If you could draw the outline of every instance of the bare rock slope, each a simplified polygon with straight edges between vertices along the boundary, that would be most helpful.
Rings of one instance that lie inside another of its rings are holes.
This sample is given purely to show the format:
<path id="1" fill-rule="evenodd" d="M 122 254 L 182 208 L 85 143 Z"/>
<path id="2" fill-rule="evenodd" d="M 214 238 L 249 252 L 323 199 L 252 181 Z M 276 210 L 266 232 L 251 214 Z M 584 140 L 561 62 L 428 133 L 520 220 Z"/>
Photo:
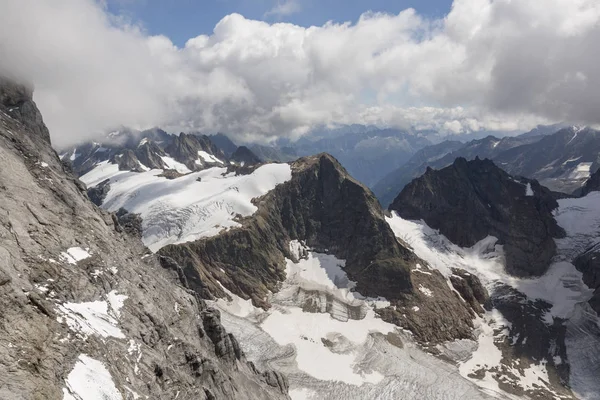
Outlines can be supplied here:
<path id="1" fill-rule="evenodd" d="M 196 294 L 180 286 L 176 274 L 161 267 L 154 256 L 148 254 L 138 238 L 128 235 L 120 226 L 117 218 L 100 210 L 89 201 L 81 184 L 66 171 L 50 145 L 48 132 L 27 88 L 1 79 L 0 87 L 0 245 L 0 399 L 78 399 L 93 395 L 111 400 L 141 398 L 164 399 L 288 399 L 286 378 L 272 371 L 262 373 L 246 360 L 235 338 L 227 333 L 221 325 L 218 312 L 208 308 Z"/>

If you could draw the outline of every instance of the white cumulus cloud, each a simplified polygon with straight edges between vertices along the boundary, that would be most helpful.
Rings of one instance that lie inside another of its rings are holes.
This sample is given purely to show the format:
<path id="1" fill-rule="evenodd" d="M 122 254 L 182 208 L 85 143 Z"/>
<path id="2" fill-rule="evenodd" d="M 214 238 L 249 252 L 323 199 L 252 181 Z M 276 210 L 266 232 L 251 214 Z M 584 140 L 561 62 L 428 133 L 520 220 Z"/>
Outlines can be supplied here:
<path id="1" fill-rule="evenodd" d="M 303 27 L 287 23 L 268 23 L 233 14 L 224 17 L 210 34 L 192 38 L 180 49 L 164 36 L 151 36 L 117 16 L 107 14 L 102 4 L 91 0 L 5 0 L 0 3 L 0 72 L 15 74 L 35 84 L 35 96 L 58 147 L 89 138 L 96 133 L 120 124 L 141 128 L 159 125 L 172 130 L 223 131 L 240 140 L 268 140 L 279 136 L 297 137 L 317 125 L 356 123 L 372 123 L 391 126 L 412 126 L 460 133 L 483 129 L 525 129 L 538 122 L 566 120 L 582 124 L 599 124 L 600 57 L 596 49 L 600 39 L 600 3 L 596 0 L 455 0 L 447 16 L 433 21 L 410 9 L 395 15 L 366 12 L 354 23 L 327 23 L 322 26 Z M 285 0 L 279 5 L 298 4 Z"/>

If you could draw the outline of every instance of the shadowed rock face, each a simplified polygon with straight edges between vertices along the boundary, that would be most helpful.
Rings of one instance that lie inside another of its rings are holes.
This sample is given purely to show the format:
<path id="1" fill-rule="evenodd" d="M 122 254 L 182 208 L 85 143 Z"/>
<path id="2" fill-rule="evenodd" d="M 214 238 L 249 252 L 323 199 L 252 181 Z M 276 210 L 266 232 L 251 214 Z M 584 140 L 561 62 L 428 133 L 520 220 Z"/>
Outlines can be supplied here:
<path id="1" fill-rule="evenodd" d="M 231 156 L 230 159 L 238 163 L 244 163 L 244 165 L 253 165 L 258 164 L 263 161 L 251 151 L 248 147 L 244 146 L 239 146 Z"/>
<path id="2" fill-rule="evenodd" d="M 138 160 L 148 168 L 153 169 L 162 169 L 166 168 L 166 164 L 164 162 L 160 157 L 166 155 L 164 151 L 155 143 L 149 140 L 143 144 L 137 147 L 135 151 L 135 154 Z"/>
<path id="3" fill-rule="evenodd" d="M 405 219 L 417 220 L 422 219 L 432 228 L 437 229 L 457 245 L 464 247 L 472 246 L 489 235 L 497 237 L 504 246 L 507 272 L 517 276 L 541 276 L 547 269 L 557 249 L 553 238 L 564 237 L 565 233 L 557 224 L 552 215 L 552 210 L 559 206 L 550 191 L 542 186 L 536 181 L 523 178 L 515 179 L 499 168 L 490 160 L 479 160 L 468 161 L 459 157 L 452 165 L 440 170 L 428 169 L 423 176 L 414 180 L 399 194 L 390 207 Z"/>
<path id="4" fill-rule="evenodd" d="M 583 273 L 583 281 L 588 287 L 594 290 L 594 293 L 589 302 L 592 308 L 600 315 L 600 245 L 595 245 L 584 253 L 575 259 L 573 263 L 578 270 Z"/>
<path id="5" fill-rule="evenodd" d="M 100 210 L 89 201 L 80 182 L 66 170 L 51 147 L 37 110 L 27 89 L 11 84 L 7 88 L 0 79 L 0 240 L 0 387 L 0 399 L 62 399 L 65 382 L 81 354 L 103 363 L 116 387 L 125 397 L 130 389 L 142 397 L 172 399 L 177 397 L 187 399 L 287 399 L 287 381 L 277 372 L 262 373 L 246 360 L 236 340 L 222 328 L 218 313 L 210 310 L 203 300 L 178 284 L 173 272 L 163 268 L 134 235 L 140 221 L 133 215 L 111 215 Z M 120 312 L 114 311 L 115 322 L 108 321 L 123 337 L 103 337 L 97 333 L 83 334 L 62 319 L 60 306 L 69 303 L 106 302 L 111 292 L 126 296 Z M 71 247 L 86 249 L 88 257 L 71 264 L 60 256 Z M 20 93 L 21 101 L 15 102 L 14 97 L 5 93 Z"/>
<path id="6" fill-rule="evenodd" d="M 592 174 L 585 184 L 581 190 L 581 197 L 585 196 L 591 192 L 596 191 L 600 191 L 600 169 L 597 170 L 597 171 Z"/>
<path id="7" fill-rule="evenodd" d="M 411 329 L 419 341 L 436 343 L 457 338 L 470 338 L 474 313 L 471 307 L 449 288 L 445 278 L 438 272 L 432 270 L 431 274 L 414 273 L 417 264 L 427 265 L 398 241 L 386 221 L 381 207 L 371 192 L 348 175 L 334 158 L 325 154 L 300 159 L 291 164 L 292 178 L 255 201 L 259 211 L 242 221 L 242 227 L 229 230 L 216 236 L 188 243 L 166 246 L 159 251 L 165 267 L 178 270 L 183 283 L 205 298 L 227 297 L 220 284 L 245 299 L 250 298 L 256 306 L 269 307 L 267 296 L 269 291 L 276 292 L 285 277 L 285 258 L 295 259 L 289 248 L 290 240 L 300 240 L 317 252 L 332 254 L 345 261 L 345 271 L 350 280 L 357 282 L 356 290 L 366 296 L 387 298 L 393 305 L 379 313 L 385 320 Z M 316 310 L 312 303 L 307 306 Z"/>
<path id="8" fill-rule="evenodd" d="M 221 150 L 212 142 L 208 136 L 204 135 L 199 135 L 180 133 L 179 137 L 174 135 L 171 142 L 164 150 L 171 155 L 176 160 L 186 165 L 189 169 L 194 170 L 199 169 L 199 165 L 197 162 L 204 164 L 204 160 L 199 160 L 198 151 L 204 151 L 215 156 L 221 160 L 226 160 L 225 156 Z"/>

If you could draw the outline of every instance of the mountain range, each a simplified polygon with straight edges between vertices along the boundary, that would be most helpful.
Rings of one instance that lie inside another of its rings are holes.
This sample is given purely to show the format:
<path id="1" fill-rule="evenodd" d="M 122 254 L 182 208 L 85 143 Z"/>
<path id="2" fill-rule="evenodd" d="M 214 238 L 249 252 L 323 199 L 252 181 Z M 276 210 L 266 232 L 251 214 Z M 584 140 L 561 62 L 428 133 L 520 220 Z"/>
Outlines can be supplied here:
<path id="1" fill-rule="evenodd" d="M 456 142 L 444 142 L 424 148 L 418 152 L 404 165 L 391 172 L 373 186 L 373 190 L 383 205 L 389 205 L 397 194 L 412 180 L 423 174 L 428 167 L 440 169 L 453 163 L 456 158 L 461 157 L 471 160 L 477 157 L 491 159 L 508 172 L 514 175 L 537 179 L 545 186 L 554 191 L 570 194 L 581 188 L 590 175 L 598 169 L 598 154 L 600 150 L 599 131 L 590 128 L 568 127 L 554 131 L 541 127 L 519 136 L 498 138 L 491 136 L 463 144 Z"/>
<path id="2" fill-rule="evenodd" d="M 453 140 L 427 147 L 425 139 L 392 130 L 374 138 L 362 130 L 319 139 L 319 148 L 343 140 L 340 152 L 352 162 L 357 154 L 376 165 L 375 149 L 386 145 L 401 158 L 413 154 L 414 168 L 433 162 L 394 194 L 390 207 L 384 210 L 371 190 L 331 153 L 301 154 L 291 162 L 267 162 L 250 148 L 234 145 L 225 135 L 169 134 L 157 128 L 143 132 L 121 129 L 58 154 L 51 148 L 50 135 L 27 87 L 5 80 L 0 81 L 0 191 L 3 207 L 0 225 L 0 287 L 3 312 L 0 316 L 0 398 L 107 400 L 146 398 L 191 399 L 554 399 L 595 399 L 600 391 L 597 369 L 600 355 L 598 245 L 600 241 L 600 191 L 592 158 L 595 130 L 567 128 L 552 134 L 497 139 L 489 137 L 464 145 Z M 559 195 L 543 185 L 544 181 L 583 187 L 576 195 Z M 570 177 L 585 162 L 592 175 Z"/>

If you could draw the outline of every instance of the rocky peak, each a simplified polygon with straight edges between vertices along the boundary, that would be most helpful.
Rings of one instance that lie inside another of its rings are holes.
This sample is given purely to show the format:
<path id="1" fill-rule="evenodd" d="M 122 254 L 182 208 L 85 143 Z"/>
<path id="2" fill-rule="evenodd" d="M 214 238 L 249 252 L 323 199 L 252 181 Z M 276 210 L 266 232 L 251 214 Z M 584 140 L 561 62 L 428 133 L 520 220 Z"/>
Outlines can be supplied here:
<path id="1" fill-rule="evenodd" d="M 153 169 L 162 169 L 167 167 L 165 163 L 161 158 L 167 154 L 153 141 L 145 138 L 140 143 L 135 150 L 135 154 L 137 158 L 142 164 L 148 168 Z"/>
<path id="2" fill-rule="evenodd" d="M 183 284 L 205 298 L 228 297 L 222 287 L 245 299 L 252 299 L 255 306 L 269 308 L 268 293 L 277 291 L 285 277 L 286 259 L 297 259 L 290 249 L 290 241 L 297 240 L 316 251 L 333 255 L 346 261 L 344 270 L 349 279 L 357 283 L 356 290 L 364 296 L 387 298 L 393 305 L 380 313 L 384 319 L 412 330 L 416 338 L 425 342 L 438 343 L 445 340 L 471 337 L 474 310 L 449 288 L 448 283 L 440 273 L 433 270 L 426 274 L 416 272 L 421 264 L 425 269 L 427 263 L 398 241 L 385 219 L 383 211 L 371 191 L 349 175 L 336 159 L 327 154 L 305 157 L 291 163 L 292 178 L 254 201 L 258 209 L 252 216 L 240 220 L 243 226 L 225 231 L 215 236 L 191 242 L 166 246 L 159 251 L 164 267 L 177 270 Z"/>
<path id="3" fill-rule="evenodd" d="M 209 136 L 212 142 L 216 145 L 222 150 L 226 157 L 230 157 L 235 151 L 238 147 L 229 137 L 222 133 L 217 133 L 217 134 Z"/>
<path id="4" fill-rule="evenodd" d="M 49 132 L 45 125 L 41 114 L 33 101 L 33 90 L 29 87 L 25 85 L 16 83 L 6 78 L 0 76 L 0 109 L 26 126 L 30 132 L 43 139 L 46 143 L 50 144 L 50 137 Z"/>
<path id="5" fill-rule="evenodd" d="M 231 161 L 249 166 L 250 165 L 260 164 L 263 161 L 251 151 L 248 147 L 244 146 L 239 146 L 233 153 L 230 158 Z"/>
<path id="6" fill-rule="evenodd" d="M 423 219 L 430 227 L 437 229 L 455 244 L 464 247 L 472 246 L 489 235 L 497 237 L 504 246 L 507 272 L 518 276 L 534 276 L 543 274 L 547 269 L 557 249 L 553 238 L 564 236 L 564 231 L 557 224 L 553 217 L 552 212 L 558 205 L 551 192 L 536 181 L 523 178 L 513 178 L 488 159 L 468 161 L 463 158 L 457 158 L 453 164 L 440 170 L 428 168 L 424 175 L 408 184 L 391 205 L 389 209 L 397 211 L 402 218 L 416 220 Z"/>
<path id="7" fill-rule="evenodd" d="M 179 136 L 174 136 L 170 144 L 164 150 L 176 160 L 184 164 L 189 168 L 193 170 L 198 168 L 198 166 L 202 166 L 208 162 L 199 156 L 199 151 L 202 151 L 214 156 L 220 160 L 225 160 L 225 157 L 222 151 L 212 142 L 208 136 L 204 135 L 187 134 L 182 132 Z"/>

